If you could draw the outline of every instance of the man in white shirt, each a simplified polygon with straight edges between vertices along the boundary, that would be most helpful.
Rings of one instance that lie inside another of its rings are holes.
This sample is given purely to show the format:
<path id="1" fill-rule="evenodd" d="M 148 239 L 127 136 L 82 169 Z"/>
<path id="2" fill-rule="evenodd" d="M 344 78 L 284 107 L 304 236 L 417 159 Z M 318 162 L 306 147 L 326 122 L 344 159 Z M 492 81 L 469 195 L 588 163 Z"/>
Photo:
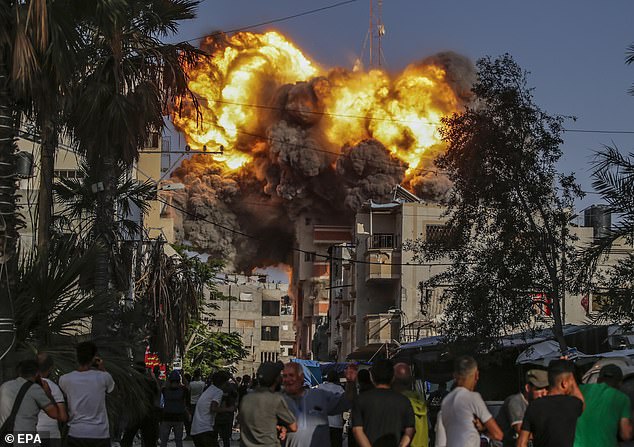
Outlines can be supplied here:
<path id="1" fill-rule="evenodd" d="M 34 358 L 19 362 L 18 369 L 19 377 L 5 382 L 0 386 L 0 425 L 8 433 L 35 433 L 40 410 L 44 411 L 52 418 L 58 418 L 57 406 L 53 403 L 48 385 L 39 381 L 37 376 L 38 366 Z M 11 414 L 22 389 L 23 396 L 17 407 L 17 412 L 14 419 L 11 419 Z"/>
<path id="2" fill-rule="evenodd" d="M 442 423 L 446 432 L 447 447 L 480 447 L 480 435 L 476 426 L 484 428 L 490 438 L 497 441 L 502 441 L 503 433 L 488 410 L 480 394 L 474 391 L 479 378 L 478 363 L 470 356 L 463 356 L 456 360 L 454 370 L 455 388 L 442 400 L 441 411 Z"/>
<path id="3" fill-rule="evenodd" d="M 201 370 L 196 368 L 192 379 L 188 384 L 190 400 L 188 404 L 191 416 L 195 414 L 196 405 L 205 388 L 205 383 L 202 379 Z M 191 422 L 189 422 L 186 427 L 188 436 L 191 436 Z"/>
<path id="4" fill-rule="evenodd" d="M 48 378 L 53 369 L 53 360 L 51 356 L 44 352 L 40 352 L 37 356 L 38 369 L 41 380 L 47 384 L 50 390 L 52 398 L 58 410 L 58 418 L 54 419 L 48 416 L 44 410 L 41 410 L 38 416 L 37 431 L 41 438 L 43 447 L 61 447 L 61 435 L 58 423 L 67 421 L 68 417 L 63 393 L 57 384 Z"/>
<path id="5" fill-rule="evenodd" d="M 111 375 L 105 371 L 103 360 L 97 357 L 97 349 L 95 344 L 91 342 L 83 342 L 76 346 L 78 366 L 76 370 L 61 377 L 58 384 L 66 396 L 68 406 L 69 418 L 69 429 L 67 443 L 68 447 L 110 447 L 110 440 L 109 425 L 106 407 L 106 394 L 113 391 L 115 384 Z"/>
<path id="6" fill-rule="evenodd" d="M 195 447 L 218 447 L 217 435 L 214 431 L 215 418 L 217 413 L 225 411 L 233 411 L 233 408 L 229 409 L 220 406 L 223 396 L 223 392 L 221 388 L 230 378 L 229 374 L 224 371 L 219 371 L 214 374 L 212 381 L 214 383 L 208 387 L 199 398 L 196 407 L 191 426 L 191 434 Z"/>

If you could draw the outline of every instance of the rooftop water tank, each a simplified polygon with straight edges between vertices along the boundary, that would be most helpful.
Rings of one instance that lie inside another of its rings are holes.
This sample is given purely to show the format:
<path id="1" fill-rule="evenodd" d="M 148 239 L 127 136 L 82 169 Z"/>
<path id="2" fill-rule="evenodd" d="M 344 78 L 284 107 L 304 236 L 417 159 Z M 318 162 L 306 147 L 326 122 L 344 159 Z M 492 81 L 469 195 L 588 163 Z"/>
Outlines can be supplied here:
<path id="1" fill-rule="evenodd" d="M 585 210 L 584 215 L 584 226 L 589 227 L 593 227 L 593 237 L 598 238 L 606 235 L 611 228 L 611 213 L 607 205 L 592 205 Z"/>

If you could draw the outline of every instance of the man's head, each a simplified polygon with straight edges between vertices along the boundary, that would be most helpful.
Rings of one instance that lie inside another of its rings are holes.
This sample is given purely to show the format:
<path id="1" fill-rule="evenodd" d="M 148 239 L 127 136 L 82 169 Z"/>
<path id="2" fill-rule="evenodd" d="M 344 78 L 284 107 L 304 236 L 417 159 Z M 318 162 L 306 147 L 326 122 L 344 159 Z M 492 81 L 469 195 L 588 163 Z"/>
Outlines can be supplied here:
<path id="1" fill-rule="evenodd" d="M 412 389 L 413 382 L 413 378 L 411 373 L 411 369 L 409 365 L 402 362 L 400 362 L 394 365 L 394 380 L 392 386 L 396 391 L 404 391 Z"/>
<path id="2" fill-rule="evenodd" d="M 474 358 L 470 356 L 462 356 L 457 358 L 454 364 L 454 378 L 458 386 L 462 386 L 472 391 L 474 390 L 479 378 L 478 364 Z"/>
<path id="3" fill-rule="evenodd" d="M 334 368 L 330 370 L 326 376 L 326 380 L 327 382 L 339 384 L 340 383 L 339 376 L 335 368 Z"/>
<path id="4" fill-rule="evenodd" d="M 257 373 L 257 378 L 260 386 L 267 388 L 275 387 L 279 382 L 281 374 L 283 368 L 279 365 L 275 363 L 271 362 L 264 362 L 259 366 Z"/>
<path id="5" fill-rule="evenodd" d="M 623 373 L 621 369 L 618 365 L 612 364 L 608 364 L 603 366 L 599 372 L 597 383 L 605 383 L 611 387 L 619 389 L 622 383 L 623 379 Z"/>
<path id="6" fill-rule="evenodd" d="M 80 366 L 92 366 L 92 365 L 97 354 L 97 347 L 93 342 L 87 341 L 77 344 L 76 349 L 77 361 Z"/>
<path id="7" fill-rule="evenodd" d="M 391 386 L 392 382 L 394 378 L 394 365 L 392 361 L 388 359 L 380 359 L 375 362 L 370 369 L 371 378 L 375 386 Z"/>
<path id="8" fill-rule="evenodd" d="M 230 377 L 229 373 L 223 370 L 219 370 L 221 371 L 218 371 L 213 374 L 212 381 L 213 385 L 219 388 L 229 381 Z"/>
<path id="9" fill-rule="evenodd" d="M 195 369 L 193 375 L 193 380 L 200 381 L 201 379 L 202 374 L 200 369 Z"/>
<path id="10" fill-rule="evenodd" d="M 47 378 L 50 374 L 53 368 L 54 364 L 52 357 L 48 353 L 44 352 L 39 352 L 36 358 L 38 365 L 39 375 L 42 377 Z"/>
<path id="11" fill-rule="evenodd" d="M 283 379 L 284 390 L 287 394 L 292 395 L 300 395 L 303 391 L 304 379 L 304 375 L 303 371 L 301 367 L 298 363 L 292 362 L 288 362 L 284 367 L 282 375 Z"/>
<path id="12" fill-rule="evenodd" d="M 18 375 L 23 378 L 29 380 L 34 380 L 38 373 L 38 362 L 34 359 L 26 359 L 19 362 L 18 367 Z"/>
<path id="13" fill-rule="evenodd" d="M 570 394 L 574 390 L 576 383 L 574 375 L 575 370 L 574 365 L 570 360 L 558 359 L 551 361 L 548 367 L 548 372 L 549 394 Z"/>
<path id="14" fill-rule="evenodd" d="M 181 375 L 178 370 L 174 370 L 172 371 L 171 371 L 168 377 L 168 380 L 170 383 L 179 384 L 181 383 Z"/>
<path id="15" fill-rule="evenodd" d="M 531 401 L 544 396 L 548 394 L 548 374 L 545 370 L 532 369 L 526 372 L 525 379 L 524 393 L 528 401 Z"/>

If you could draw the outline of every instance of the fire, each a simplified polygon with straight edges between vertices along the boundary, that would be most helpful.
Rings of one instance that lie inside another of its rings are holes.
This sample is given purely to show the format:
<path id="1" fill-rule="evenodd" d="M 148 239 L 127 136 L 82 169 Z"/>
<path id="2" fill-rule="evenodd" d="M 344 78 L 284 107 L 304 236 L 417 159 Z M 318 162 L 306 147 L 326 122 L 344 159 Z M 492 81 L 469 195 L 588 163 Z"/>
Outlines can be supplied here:
<path id="1" fill-rule="evenodd" d="M 425 152 L 443 147 L 438 130 L 441 118 L 459 110 L 460 102 L 446 78 L 444 68 L 431 64 L 412 64 L 395 77 L 382 70 L 358 71 L 335 70 L 323 71 L 291 42 L 280 33 L 272 31 L 262 34 L 243 32 L 219 40 L 207 39 L 202 46 L 212 54 L 190 71 L 190 88 L 200 99 L 201 120 L 197 120 L 192 108 L 185 107 L 184 115 L 174 117 L 174 122 L 186 135 L 188 142 L 193 149 L 224 146 L 226 152 L 216 159 L 225 163 L 229 170 L 239 169 L 250 161 L 258 143 L 266 141 L 266 125 L 268 117 L 282 108 L 276 102 L 278 91 L 285 85 L 322 78 L 314 90 L 314 110 L 300 101 L 296 111 L 313 116 L 314 122 L 304 123 L 318 126 L 326 142 L 336 149 L 369 138 L 377 139 L 395 156 L 407 163 L 410 172 L 418 166 Z"/>
<path id="2" fill-rule="evenodd" d="M 223 145 L 229 152 L 215 159 L 224 163 L 232 170 L 238 169 L 249 161 L 250 157 L 245 153 L 239 153 L 233 149 L 241 135 L 247 135 L 258 131 L 259 117 L 264 110 L 257 107 L 258 101 L 270 94 L 270 87 L 309 79 L 317 75 L 318 71 L 313 62 L 308 59 L 290 42 L 283 36 L 275 31 L 262 34 L 244 32 L 233 35 L 223 42 L 224 47 L 214 50 L 211 57 L 203 60 L 189 73 L 190 77 L 189 87 L 200 99 L 202 122 L 197 122 L 192 109 L 189 114 L 174 117 L 174 122 L 186 135 L 188 142 L 193 149 L 198 150 L 204 145 L 211 147 Z M 208 37 L 202 47 L 211 47 L 216 43 Z"/>

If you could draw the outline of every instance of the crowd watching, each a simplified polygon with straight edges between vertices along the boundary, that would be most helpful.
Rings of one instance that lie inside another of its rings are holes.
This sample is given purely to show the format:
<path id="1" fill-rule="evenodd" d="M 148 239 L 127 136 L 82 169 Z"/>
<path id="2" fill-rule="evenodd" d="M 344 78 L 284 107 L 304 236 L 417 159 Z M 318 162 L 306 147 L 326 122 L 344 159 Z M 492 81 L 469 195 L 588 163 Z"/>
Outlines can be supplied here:
<path id="1" fill-rule="evenodd" d="M 595 383 L 580 384 L 574 362 L 565 359 L 551 360 L 547 369 L 530 369 L 525 371 L 520 389 L 506 398 L 499 410 L 487 404 L 477 390 L 481 372 L 474 357 L 464 356 L 456 359 L 451 383 L 442 382 L 431 392 L 409 364 L 377 359 L 370 365 L 349 364 L 343 369 L 332 368 L 319 385 L 313 387 L 300 362 L 281 363 L 263 362 L 254 376 L 233 377 L 225 370 L 216 371 L 205 381 L 199 369 L 190 376 L 176 369 L 166 374 L 137 364 L 142 391 L 134 396 L 147 410 L 140 416 L 121 415 L 114 424 L 110 423 L 106 397 L 116 389 L 116 383 L 93 342 L 83 342 L 76 346 L 76 369 L 55 379 L 57 370 L 52 356 L 43 352 L 18 364 L 18 377 L 0 385 L 0 433 L 8 446 L 6 434 L 29 433 L 39 435 L 36 444 L 45 446 L 100 447 L 120 446 L 165 447 L 172 441 L 179 447 L 187 441 L 198 447 L 260 446 L 273 447 L 528 447 L 616 447 L 634 437 L 630 397 L 621 391 L 623 371 L 617 364 L 607 363 L 600 369 Z"/>

